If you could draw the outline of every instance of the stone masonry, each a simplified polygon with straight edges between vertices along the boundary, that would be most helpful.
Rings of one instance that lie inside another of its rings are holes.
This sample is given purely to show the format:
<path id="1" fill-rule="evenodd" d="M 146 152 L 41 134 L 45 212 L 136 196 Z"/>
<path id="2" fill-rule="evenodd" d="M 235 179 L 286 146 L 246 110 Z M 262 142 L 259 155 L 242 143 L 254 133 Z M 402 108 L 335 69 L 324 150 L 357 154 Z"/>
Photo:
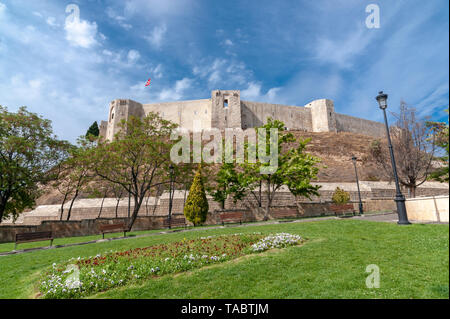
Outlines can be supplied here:
<path id="1" fill-rule="evenodd" d="M 118 130 L 120 121 L 131 116 L 143 117 L 150 112 L 158 113 L 163 118 L 171 121 L 188 130 L 217 128 L 222 130 L 226 128 L 239 128 L 246 129 L 260 126 L 266 123 L 268 116 L 284 122 L 287 130 L 300 130 L 314 132 L 354 132 L 376 137 L 383 137 L 386 132 L 382 123 L 341 114 L 335 113 L 333 101 L 328 99 L 317 99 L 304 106 L 293 106 L 246 101 L 240 100 L 240 90 L 213 90 L 210 99 L 144 104 L 127 99 L 116 99 L 109 104 L 108 121 L 101 121 L 100 128 L 100 135 L 111 141 Z M 200 127 L 194 127 L 194 122 L 199 123 Z"/>

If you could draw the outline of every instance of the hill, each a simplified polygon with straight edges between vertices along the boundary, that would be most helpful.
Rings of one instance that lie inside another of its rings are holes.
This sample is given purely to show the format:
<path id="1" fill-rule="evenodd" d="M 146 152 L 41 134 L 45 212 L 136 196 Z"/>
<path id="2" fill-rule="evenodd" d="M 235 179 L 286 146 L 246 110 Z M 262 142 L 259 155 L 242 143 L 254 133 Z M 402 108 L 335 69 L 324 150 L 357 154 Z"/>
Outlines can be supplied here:
<path id="1" fill-rule="evenodd" d="M 370 160 L 369 153 L 369 149 L 372 142 L 375 138 L 360 134 L 344 132 L 336 133 L 332 133 L 328 132 L 318 133 L 299 131 L 290 131 L 297 138 L 310 138 L 311 140 L 307 147 L 307 151 L 323 160 L 320 164 L 326 167 L 320 169 L 318 177 L 318 182 L 355 182 L 355 176 L 354 167 L 351 158 L 354 154 L 357 158 L 357 167 L 360 180 L 373 181 L 381 181 L 386 180 L 377 168 L 374 162 Z M 61 203 L 62 195 L 55 189 L 46 188 L 43 195 L 37 200 L 37 205 L 48 205 Z M 88 197 L 88 194 L 80 194 L 79 199 Z M 114 197 L 111 193 L 107 197 Z"/>

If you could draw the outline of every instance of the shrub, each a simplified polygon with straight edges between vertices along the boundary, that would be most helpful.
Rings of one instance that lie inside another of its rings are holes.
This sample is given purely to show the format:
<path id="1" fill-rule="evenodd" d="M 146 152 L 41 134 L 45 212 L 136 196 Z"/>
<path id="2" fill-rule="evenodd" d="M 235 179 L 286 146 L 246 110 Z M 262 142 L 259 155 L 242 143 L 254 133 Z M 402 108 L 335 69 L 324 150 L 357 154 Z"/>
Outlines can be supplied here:
<path id="1" fill-rule="evenodd" d="M 337 204 L 346 204 L 350 199 L 350 194 L 342 189 L 341 189 L 338 187 L 337 187 L 332 197 L 332 201 Z"/>
<path id="2" fill-rule="evenodd" d="M 184 209 L 184 214 L 187 220 L 188 220 L 194 224 L 194 226 L 201 224 L 206 221 L 207 214 L 209 209 L 208 201 L 207 200 L 203 182 L 201 172 L 201 165 L 199 165 L 198 169 L 194 177 L 192 185 L 191 185 Z"/>

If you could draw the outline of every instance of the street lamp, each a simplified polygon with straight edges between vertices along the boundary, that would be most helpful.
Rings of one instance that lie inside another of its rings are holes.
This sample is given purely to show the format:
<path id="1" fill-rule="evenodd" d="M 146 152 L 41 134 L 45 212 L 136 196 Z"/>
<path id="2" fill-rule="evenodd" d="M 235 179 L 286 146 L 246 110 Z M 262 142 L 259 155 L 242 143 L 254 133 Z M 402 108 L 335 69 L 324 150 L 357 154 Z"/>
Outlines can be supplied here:
<path id="1" fill-rule="evenodd" d="M 169 170 L 170 177 L 169 194 L 169 209 L 168 218 L 169 230 L 171 227 L 171 218 L 173 199 L 173 184 L 174 166 L 171 164 L 170 163 Z"/>
<path id="2" fill-rule="evenodd" d="M 379 104 L 379 108 L 383 110 L 384 118 L 386 129 L 389 148 L 392 167 L 395 181 L 396 191 L 396 195 L 394 201 L 396 202 L 398 217 L 399 218 L 398 223 L 400 225 L 409 225 L 410 223 L 407 217 L 407 213 L 405 203 L 405 198 L 400 189 L 395 160 L 393 149 L 391 141 L 388 123 L 386 114 L 387 102 L 388 95 L 383 93 L 381 90 L 376 98 Z"/>
<path id="3" fill-rule="evenodd" d="M 357 172 L 356 161 L 357 159 L 354 155 L 352 158 L 352 163 L 353 161 L 355 171 L 357 187 L 359 200 L 359 214 L 362 215 L 363 215 L 363 206 L 361 198 L 360 188 L 359 185 L 359 181 Z"/>

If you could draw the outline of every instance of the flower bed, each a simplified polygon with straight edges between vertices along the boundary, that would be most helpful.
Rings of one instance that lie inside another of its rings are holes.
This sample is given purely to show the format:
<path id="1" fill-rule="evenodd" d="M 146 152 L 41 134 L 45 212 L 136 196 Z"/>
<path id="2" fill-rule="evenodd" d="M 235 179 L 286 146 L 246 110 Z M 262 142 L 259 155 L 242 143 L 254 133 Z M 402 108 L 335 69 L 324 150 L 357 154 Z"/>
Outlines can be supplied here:
<path id="1" fill-rule="evenodd" d="M 200 239 L 187 240 L 118 252 L 111 251 L 94 257 L 72 259 L 65 263 L 59 265 L 53 264 L 52 268 L 44 275 L 40 283 L 40 290 L 44 298 L 78 298 L 147 278 L 168 274 L 181 272 L 201 267 L 207 265 L 227 261 L 248 254 L 274 248 L 281 248 L 302 242 L 301 236 L 283 233 L 265 237 L 259 233 L 201 237 Z"/>

